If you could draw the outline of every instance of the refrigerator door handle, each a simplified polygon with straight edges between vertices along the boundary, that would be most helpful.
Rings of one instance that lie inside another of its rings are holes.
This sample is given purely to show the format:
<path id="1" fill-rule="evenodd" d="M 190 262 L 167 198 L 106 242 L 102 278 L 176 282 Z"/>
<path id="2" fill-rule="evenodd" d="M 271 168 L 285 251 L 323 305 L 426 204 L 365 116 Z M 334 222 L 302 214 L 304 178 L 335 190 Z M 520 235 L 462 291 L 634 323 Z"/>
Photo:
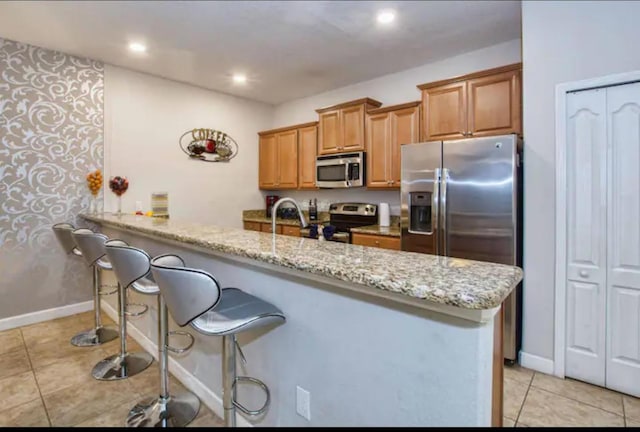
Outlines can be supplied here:
<path id="1" fill-rule="evenodd" d="M 441 172 L 440 168 L 436 168 L 434 172 L 433 188 L 432 199 L 432 207 L 431 218 L 432 232 L 436 236 L 435 247 L 435 254 L 438 255 L 439 254 L 438 229 L 438 222 L 439 200 L 439 188 L 441 176 Z"/>
<path id="2" fill-rule="evenodd" d="M 442 217 L 442 244 L 443 248 L 442 255 L 448 256 L 447 231 L 447 181 L 449 177 L 449 169 L 445 168 L 442 171 L 441 181 L 442 185 L 442 195 L 440 204 Z"/>

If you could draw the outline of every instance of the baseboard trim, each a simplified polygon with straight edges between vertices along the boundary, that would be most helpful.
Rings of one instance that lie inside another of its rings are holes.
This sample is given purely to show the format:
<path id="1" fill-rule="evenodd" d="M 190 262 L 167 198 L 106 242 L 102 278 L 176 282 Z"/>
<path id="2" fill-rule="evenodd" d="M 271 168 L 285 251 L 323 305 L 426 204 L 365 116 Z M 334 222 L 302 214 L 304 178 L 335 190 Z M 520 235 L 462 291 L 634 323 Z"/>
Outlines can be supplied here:
<path id="1" fill-rule="evenodd" d="M 84 302 L 38 311 L 16 316 L 0 319 L 0 331 L 7 330 L 23 326 L 51 320 L 88 311 L 93 309 L 93 300 Z"/>
<path id="2" fill-rule="evenodd" d="M 213 392 L 193 375 L 182 366 L 173 358 L 169 355 L 169 369 L 174 376 L 189 390 L 199 397 L 202 402 L 217 415 L 222 419 L 224 415 L 223 410 L 222 398 Z M 139 330 L 136 328 L 134 323 L 128 321 L 127 326 L 128 334 L 135 340 L 149 353 L 158 361 L 158 348 L 156 344 Z M 101 302 L 102 308 L 110 318 L 117 322 L 118 320 L 118 315 L 115 309 L 106 302 Z M 236 414 L 237 427 L 252 427 L 254 426 L 239 414 Z"/>
<path id="3" fill-rule="evenodd" d="M 554 361 L 546 358 L 520 351 L 520 358 L 519 362 L 523 367 L 537 371 L 545 374 L 552 375 L 554 374 Z"/>

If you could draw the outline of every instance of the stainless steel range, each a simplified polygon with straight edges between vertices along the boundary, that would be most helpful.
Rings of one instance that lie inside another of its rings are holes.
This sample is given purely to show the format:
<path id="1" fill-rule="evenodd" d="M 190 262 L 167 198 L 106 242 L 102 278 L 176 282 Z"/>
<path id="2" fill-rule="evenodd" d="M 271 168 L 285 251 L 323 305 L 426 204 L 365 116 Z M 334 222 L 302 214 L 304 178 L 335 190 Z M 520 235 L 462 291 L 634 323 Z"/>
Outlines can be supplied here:
<path id="1" fill-rule="evenodd" d="M 334 227 L 335 231 L 331 237 L 326 240 L 347 243 L 351 243 L 351 234 L 350 229 L 352 228 L 370 225 L 374 225 L 378 223 L 378 212 L 377 205 L 364 203 L 334 203 L 329 206 L 329 220 L 319 221 L 317 222 L 325 227 Z M 302 237 L 311 237 L 312 227 L 300 229 Z M 332 228 L 325 228 L 325 231 L 330 231 Z"/>

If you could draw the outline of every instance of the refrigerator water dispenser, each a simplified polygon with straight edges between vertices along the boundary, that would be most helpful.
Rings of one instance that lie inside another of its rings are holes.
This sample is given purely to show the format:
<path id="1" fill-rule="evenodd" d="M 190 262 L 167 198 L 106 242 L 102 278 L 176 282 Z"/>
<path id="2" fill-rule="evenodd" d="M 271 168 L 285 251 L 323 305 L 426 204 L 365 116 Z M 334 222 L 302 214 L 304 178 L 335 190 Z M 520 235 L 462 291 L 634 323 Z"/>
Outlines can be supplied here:
<path id="1" fill-rule="evenodd" d="M 409 232 L 416 233 L 422 233 L 429 234 L 433 232 L 431 212 L 432 192 L 409 192 L 410 200 L 410 215 Z"/>

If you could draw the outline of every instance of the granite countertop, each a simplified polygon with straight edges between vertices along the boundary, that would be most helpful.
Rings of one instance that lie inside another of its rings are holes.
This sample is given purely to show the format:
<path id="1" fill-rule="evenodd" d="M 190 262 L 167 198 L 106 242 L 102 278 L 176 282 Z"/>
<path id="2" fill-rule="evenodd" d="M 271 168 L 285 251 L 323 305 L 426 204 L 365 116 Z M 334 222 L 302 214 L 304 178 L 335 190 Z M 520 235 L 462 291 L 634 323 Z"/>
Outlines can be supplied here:
<path id="1" fill-rule="evenodd" d="M 97 215 L 80 215 L 86 220 L 113 227 L 189 244 L 214 251 L 220 252 L 360 285 L 372 290 L 382 290 L 436 303 L 467 309 L 478 310 L 492 309 L 500 305 L 524 275 L 519 267 L 409 252 L 383 249 L 336 242 L 321 241 L 246 230 L 183 222 L 168 219 L 129 215 L 118 216 L 107 213 Z"/>
<path id="2" fill-rule="evenodd" d="M 349 229 L 353 233 L 357 233 L 375 235 L 394 237 L 400 238 L 401 232 L 400 227 L 396 225 L 392 225 L 388 227 L 382 227 L 379 225 L 371 225 Z"/>

